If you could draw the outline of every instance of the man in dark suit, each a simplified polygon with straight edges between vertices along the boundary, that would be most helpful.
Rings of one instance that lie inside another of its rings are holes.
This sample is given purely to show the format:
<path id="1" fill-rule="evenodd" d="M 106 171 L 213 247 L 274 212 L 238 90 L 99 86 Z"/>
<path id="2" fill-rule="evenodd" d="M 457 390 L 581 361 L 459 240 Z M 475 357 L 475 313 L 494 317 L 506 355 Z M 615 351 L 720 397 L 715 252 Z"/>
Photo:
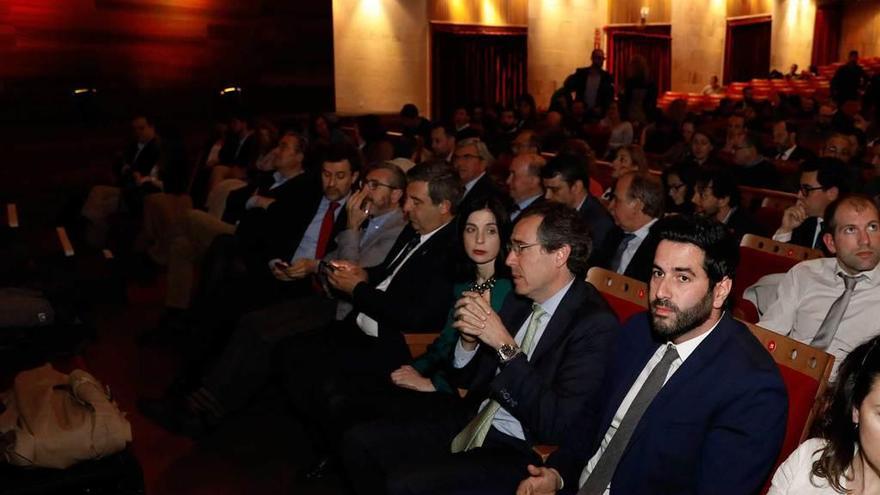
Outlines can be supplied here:
<path id="1" fill-rule="evenodd" d="M 822 217 L 828 205 L 840 196 L 848 192 L 848 180 L 843 162 L 832 158 L 820 158 L 805 162 L 802 168 L 798 193 L 799 198 L 796 204 L 786 209 L 783 215 L 782 224 L 773 236 L 774 240 L 822 250 L 830 257 L 827 247 L 822 241 L 823 227 Z"/>
<path id="2" fill-rule="evenodd" d="M 656 178 L 648 174 L 638 173 L 628 173 L 618 179 L 613 190 L 609 210 L 617 226 L 607 238 L 596 260 L 596 265 L 644 282 L 649 282 L 652 273 L 654 253 L 659 240 L 656 231 L 653 227 L 663 215 L 665 197 L 662 185 Z"/>
<path id="3" fill-rule="evenodd" d="M 809 150 L 797 144 L 797 128 L 793 123 L 780 118 L 773 123 L 772 132 L 773 143 L 775 148 L 775 153 L 772 159 L 785 161 L 804 162 L 813 158 L 816 156 Z"/>
<path id="4" fill-rule="evenodd" d="M 571 154 L 562 154 L 553 158 L 541 170 L 542 183 L 545 190 L 545 197 L 548 201 L 552 201 L 564 204 L 578 211 L 589 227 L 593 246 L 602 246 L 609 232 L 614 228 L 613 220 L 605 208 L 589 192 L 589 178 L 586 160 L 580 156 Z"/>
<path id="5" fill-rule="evenodd" d="M 563 85 L 566 92 L 576 92 L 575 100 L 585 101 L 586 111 L 590 118 L 597 120 L 603 117 L 614 97 L 614 84 L 613 77 L 602 68 L 605 59 L 603 50 L 597 48 L 591 52 L 591 65 L 587 67 L 577 68 L 575 72 L 567 77 Z"/>
<path id="6" fill-rule="evenodd" d="M 529 466 L 530 477 L 521 483 L 518 494 L 578 493 L 582 495 L 668 493 L 756 494 L 772 468 L 784 438 L 787 414 L 787 394 L 776 364 L 757 339 L 725 310 L 738 257 L 737 245 L 721 225 L 703 219 L 672 216 L 659 223 L 660 242 L 654 259 L 654 272 L 650 284 L 650 312 L 637 315 L 621 330 L 620 341 L 607 374 L 602 397 L 609 398 L 602 410 L 598 430 L 590 417 L 567 436 L 561 448 L 549 458 L 546 467 Z"/>
<path id="7" fill-rule="evenodd" d="M 506 181 L 513 204 L 511 208 L 511 219 L 515 220 L 524 210 L 533 204 L 540 204 L 543 200 L 544 191 L 542 186 L 540 172 L 546 161 L 539 154 L 523 154 L 514 157 L 509 168 L 509 174 Z"/>
<path id="8" fill-rule="evenodd" d="M 464 194 L 461 201 L 462 206 L 492 196 L 503 196 L 498 187 L 487 171 L 494 160 L 485 143 L 477 137 L 463 139 L 457 142 L 453 156 L 452 163 L 464 187 Z"/>
<path id="9" fill-rule="evenodd" d="M 781 190 L 781 182 L 779 174 L 772 163 L 759 154 L 754 137 L 746 135 L 733 148 L 734 154 L 733 159 L 736 166 L 734 169 L 738 180 L 739 185 L 759 188 Z"/>
<path id="10" fill-rule="evenodd" d="M 726 226 L 738 243 L 746 233 L 763 234 L 745 210 L 745 206 L 741 204 L 741 199 L 737 181 L 729 171 L 722 169 L 707 169 L 699 172 L 695 185 L 695 193 L 692 201 L 697 215 L 712 219 Z"/>
<path id="11" fill-rule="evenodd" d="M 525 211 L 514 226 L 507 263 L 511 267 L 516 294 L 509 295 L 499 314 L 492 310 L 484 296 L 468 292 L 456 303 L 455 326 L 462 333 L 454 351 L 454 366 L 460 370 L 456 381 L 467 388 L 466 407 L 440 411 L 432 418 L 418 418 L 408 422 L 375 422 L 356 427 L 346 436 L 344 451 L 347 471 L 358 493 L 384 493 L 385 483 L 390 494 L 512 493 L 527 465 L 538 458 L 531 448 L 535 444 L 560 442 L 580 414 L 595 415 L 598 411 L 598 391 L 603 380 L 603 367 L 618 332 L 616 318 L 594 287 L 583 280 L 590 251 L 589 232 L 577 214 L 566 206 L 547 202 Z"/>

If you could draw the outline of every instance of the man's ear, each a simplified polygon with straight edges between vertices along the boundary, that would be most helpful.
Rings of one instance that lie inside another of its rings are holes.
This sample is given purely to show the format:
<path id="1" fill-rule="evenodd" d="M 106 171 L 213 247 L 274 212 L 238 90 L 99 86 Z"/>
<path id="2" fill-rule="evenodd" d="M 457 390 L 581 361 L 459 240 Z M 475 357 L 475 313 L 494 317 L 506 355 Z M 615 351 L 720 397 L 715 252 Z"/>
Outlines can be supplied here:
<path id="1" fill-rule="evenodd" d="M 732 281 L 729 277 L 725 277 L 716 284 L 713 290 L 713 308 L 720 309 L 724 307 L 726 301 L 730 295 L 732 287 Z"/>
<path id="2" fill-rule="evenodd" d="M 404 195 L 404 191 L 400 189 L 394 189 L 391 193 L 391 203 L 395 205 L 399 205 Z"/>
<path id="3" fill-rule="evenodd" d="M 569 257 L 571 253 L 571 246 L 565 243 L 563 246 L 556 250 L 556 255 L 554 261 L 557 267 L 565 266 Z"/>
<path id="4" fill-rule="evenodd" d="M 823 234 L 822 239 L 830 253 L 836 254 L 836 245 L 832 234 L 827 232 Z"/>

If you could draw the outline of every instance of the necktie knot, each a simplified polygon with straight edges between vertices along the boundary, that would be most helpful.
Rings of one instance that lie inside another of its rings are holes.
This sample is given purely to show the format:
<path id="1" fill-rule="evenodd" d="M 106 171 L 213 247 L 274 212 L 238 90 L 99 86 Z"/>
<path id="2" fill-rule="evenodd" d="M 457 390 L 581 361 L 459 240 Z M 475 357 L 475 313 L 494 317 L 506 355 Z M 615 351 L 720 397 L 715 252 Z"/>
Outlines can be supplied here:
<path id="1" fill-rule="evenodd" d="M 336 210 L 340 205 L 340 203 L 336 201 L 331 201 L 329 205 L 329 208 L 331 212 L 335 212 Z"/>
<path id="2" fill-rule="evenodd" d="M 846 291 L 853 291 L 857 283 L 867 278 L 864 274 L 854 276 L 848 275 L 841 273 L 840 275 L 844 281 Z"/>
<path id="3" fill-rule="evenodd" d="M 539 320 L 541 319 L 547 314 L 540 304 L 536 303 L 533 303 L 531 307 L 534 319 Z"/>

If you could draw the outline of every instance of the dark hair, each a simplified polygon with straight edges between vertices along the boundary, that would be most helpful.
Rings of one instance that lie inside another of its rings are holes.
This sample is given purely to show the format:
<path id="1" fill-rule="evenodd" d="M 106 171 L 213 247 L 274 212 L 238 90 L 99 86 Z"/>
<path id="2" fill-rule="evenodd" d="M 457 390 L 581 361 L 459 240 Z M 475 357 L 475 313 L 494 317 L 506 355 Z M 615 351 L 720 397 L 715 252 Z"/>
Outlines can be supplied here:
<path id="1" fill-rule="evenodd" d="M 407 103 L 401 108 L 400 113 L 400 117 L 411 118 L 416 118 L 419 116 L 419 112 L 418 108 L 415 104 L 411 103 Z"/>
<path id="2" fill-rule="evenodd" d="M 711 288 L 726 277 L 733 280 L 739 259 L 739 249 L 736 241 L 724 225 L 714 220 L 699 216 L 672 215 L 659 220 L 655 228 L 658 232 L 660 241 L 667 240 L 673 242 L 691 244 L 703 251 L 704 255 L 703 267 L 709 279 Z"/>
<path id="3" fill-rule="evenodd" d="M 781 117 L 773 120 L 772 125 L 774 126 L 782 122 L 785 126 L 786 134 L 798 134 L 797 126 L 792 122 Z"/>
<path id="4" fill-rule="evenodd" d="M 836 215 L 837 210 L 844 204 L 852 205 L 857 208 L 870 208 L 876 211 L 880 214 L 880 210 L 874 200 L 869 195 L 852 193 L 840 196 L 826 207 L 823 218 L 824 223 L 827 227 L 826 231 L 834 235 L 837 226 Z"/>
<path id="5" fill-rule="evenodd" d="M 361 167 L 361 159 L 357 149 L 347 143 L 337 143 L 330 146 L 323 158 L 323 162 L 334 162 L 349 161 L 351 172 L 358 172 Z"/>
<path id="6" fill-rule="evenodd" d="M 589 174 L 586 159 L 578 155 L 566 153 L 558 155 L 550 160 L 541 170 L 541 178 L 546 179 L 551 179 L 558 175 L 570 186 L 573 186 L 576 181 L 581 181 L 586 190 L 589 186 Z"/>
<path id="7" fill-rule="evenodd" d="M 848 493 L 845 487 L 839 481 L 844 478 L 853 461 L 855 447 L 859 441 L 859 432 L 852 420 L 852 411 L 860 406 L 880 374 L 880 352 L 877 348 L 880 336 L 876 336 L 853 349 L 844 359 L 838 370 L 837 379 L 832 391 L 830 403 L 820 424 L 821 435 L 826 441 L 825 446 L 819 450 L 820 456 L 812 465 L 811 476 L 825 479 L 834 490 L 842 494 Z"/>
<path id="8" fill-rule="evenodd" d="M 510 238 L 512 227 L 508 210 L 501 198 L 494 195 L 473 198 L 460 206 L 457 220 L 459 236 L 459 262 L 457 266 L 457 277 L 459 281 L 468 282 L 474 280 L 476 265 L 470 258 L 464 250 L 463 237 L 469 215 L 477 211 L 488 209 L 495 218 L 501 242 L 500 249 L 494 263 L 495 275 L 496 279 L 507 278 L 509 274 L 509 269 L 506 264 L 507 252 L 507 244 Z"/>
<path id="9" fill-rule="evenodd" d="M 837 158 L 827 157 L 810 159 L 801 166 L 801 173 L 808 172 L 817 172 L 817 182 L 826 190 L 836 186 L 841 195 L 849 192 L 849 180 L 846 171 L 846 164 Z"/>
<path id="10" fill-rule="evenodd" d="M 454 168 L 443 160 L 432 160 L 416 165 L 407 172 L 407 182 L 422 181 L 427 182 L 429 196 L 434 205 L 438 205 L 444 201 L 449 201 L 451 214 L 458 210 L 458 204 L 463 195 L 464 188 Z"/>
<path id="11" fill-rule="evenodd" d="M 677 175 L 681 181 L 685 186 L 686 192 L 685 199 L 685 203 L 689 203 L 693 197 L 696 175 L 696 171 L 694 166 L 683 164 L 676 164 L 664 170 L 661 177 L 662 182 L 666 196 L 667 206 L 671 209 L 677 208 L 672 199 L 668 195 L 669 188 L 668 179 L 670 175 Z"/>
<path id="12" fill-rule="evenodd" d="M 455 137 L 455 130 L 451 124 L 440 121 L 435 121 L 431 123 L 430 130 L 432 133 L 436 129 L 443 129 L 447 137 Z"/>
<path id="13" fill-rule="evenodd" d="M 130 120 L 133 121 L 139 118 L 144 119 L 147 125 L 155 128 L 156 124 L 154 117 L 150 115 L 145 112 L 137 112 L 132 115 Z"/>
<path id="14" fill-rule="evenodd" d="M 629 186 L 628 195 L 629 199 L 639 199 L 642 203 L 642 213 L 654 218 L 659 218 L 663 216 L 665 205 L 665 198 L 664 189 L 658 178 L 649 173 L 640 173 L 632 172 L 624 175 L 631 175 L 632 179 Z"/>
<path id="15" fill-rule="evenodd" d="M 740 203 L 740 193 L 737 181 L 734 175 L 728 169 L 705 169 L 699 171 L 695 183 L 696 189 L 704 189 L 708 187 L 716 198 L 729 198 L 729 203 L 730 207 L 737 207 Z"/>
<path id="16" fill-rule="evenodd" d="M 539 215 L 542 219 L 537 231 L 537 240 L 545 251 L 554 251 L 568 244 L 571 250 L 567 262 L 567 269 L 577 277 L 584 277 L 589 267 L 588 260 L 592 250 L 592 242 L 589 227 L 577 211 L 565 205 L 550 201 L 528 207 L 517 219 L 517 223 L 524 218 Z"/>

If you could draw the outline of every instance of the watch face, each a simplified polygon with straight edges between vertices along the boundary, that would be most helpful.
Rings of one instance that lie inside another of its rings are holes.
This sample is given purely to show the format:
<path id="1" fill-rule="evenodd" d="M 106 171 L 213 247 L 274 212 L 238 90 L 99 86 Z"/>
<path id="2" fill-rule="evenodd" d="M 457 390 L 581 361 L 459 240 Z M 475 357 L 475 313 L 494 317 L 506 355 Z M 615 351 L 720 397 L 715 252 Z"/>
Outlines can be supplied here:
<path id="1" fill-rule="evenodd" d="M 517 355 L 519 348 L 515 346 L 507 345 L 502 345 L 498 350 L 499 355 L 502 360 L 507 360 L 511 359 Z"/>

